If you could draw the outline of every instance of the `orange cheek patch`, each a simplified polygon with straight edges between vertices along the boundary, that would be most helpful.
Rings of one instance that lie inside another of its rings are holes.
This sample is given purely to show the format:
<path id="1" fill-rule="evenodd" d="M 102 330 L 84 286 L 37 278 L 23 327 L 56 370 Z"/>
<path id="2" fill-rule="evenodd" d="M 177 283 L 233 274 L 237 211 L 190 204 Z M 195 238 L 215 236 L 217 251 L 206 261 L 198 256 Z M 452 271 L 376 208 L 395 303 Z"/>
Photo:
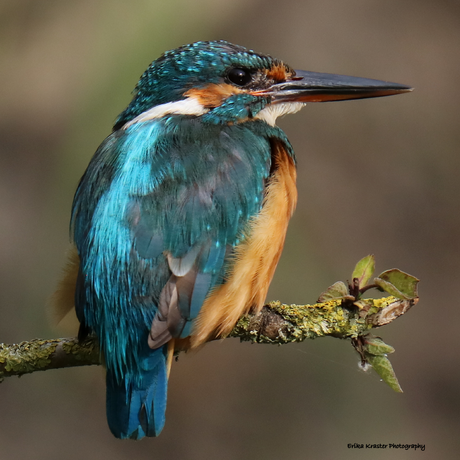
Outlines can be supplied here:
<path id="1" fill-rule="evenodd" d="M 284 81 L 289 78 L 292 74 L 292 72 L 288 71 L 284 64 L 282 63 L 278 63 L 280 64 L 276 64 L 270 69 L 266 72 L 268 78 L 272 79 L 278 82 L 279 81 Z"/>
<path id="2" fill-rule="evenodd" d="M 202 105 L 206 108 L 214 108 L 220 106 L 228 97 L 244 92 L 237 88 L 232 85 L 223 83 L 225 84 L 210 84 L 204 87 L 200 88 L 193 88 L 184 93 L 184 96 L 189 97 L 195 98 Z"/>

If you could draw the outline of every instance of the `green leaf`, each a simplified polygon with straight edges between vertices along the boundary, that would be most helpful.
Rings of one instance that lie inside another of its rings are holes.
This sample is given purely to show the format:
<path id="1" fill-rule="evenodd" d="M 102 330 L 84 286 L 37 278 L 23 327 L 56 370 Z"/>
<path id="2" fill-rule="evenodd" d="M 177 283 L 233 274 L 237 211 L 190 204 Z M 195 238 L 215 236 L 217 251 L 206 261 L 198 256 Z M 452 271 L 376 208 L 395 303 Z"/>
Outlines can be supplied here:
<path id="1" fill-rule="evenodd" d="M 383 272 L 374 280 L 375 284 L 390 294 L 402 299 L 409 300 L 418 298 L 417 286 L 419 281 L 417 278 L 398 269 L 392 269 Z"/>
<path id="2" fill-rule="evenodd" d="M 374 282 L 379 288 L 393 296 L 401 299 L 408 300 L 409 300 L 409 298 L 398 290 L 394 285 L 380 278 L 376 278 L 375 277 Z"/>
<path id="3" fill-rule="evenodd" d="M 393 347 L 385 343 L 382 339 L 378 337 L 366 336 L 363 349 L 365 353 L 368 353 L 375 356 L 384 355 L 392 353 L 396 350 Z"/>
<path id="4" fill-rule="evenodd" d="M 380 355 L 376 356 L 369 353 L 365 353 L 366 358 L 369 363 L 374 369 L 384 382 L 388 384 L 393 390 L 397 392 L 402 393 L 403 391 L 399 383 L 392 366 L 388 358 L 384 355 Z"/>
<path id="5" fill-rule="evenodd" d="M 358 278 L 359 284 L 359 288 L 366 286 L 369 280 L 373 274 L 375 269 L 375 259 L 374 255 L 368 255 L 359 261 L 356 265 L 352 274 L 352 279 Z"/>
<path id="6" fill-rule="evenodd" d="M 347 287 L 344 282 L 338 281 L 326 289 L 318 298 L 318 302 L 325 302 L 329 300 L 340 298 L 348 296 L 348 291 Z"/>

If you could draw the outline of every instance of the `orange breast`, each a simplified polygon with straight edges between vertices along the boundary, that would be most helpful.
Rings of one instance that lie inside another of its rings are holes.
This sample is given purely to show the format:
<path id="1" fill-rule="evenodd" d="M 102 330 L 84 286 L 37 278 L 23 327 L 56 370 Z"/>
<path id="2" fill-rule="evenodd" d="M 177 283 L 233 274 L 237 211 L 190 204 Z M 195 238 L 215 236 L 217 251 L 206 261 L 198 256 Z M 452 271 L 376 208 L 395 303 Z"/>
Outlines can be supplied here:
<path id="1" fill-rule="evenodd" d="M 260 311 L 264 304 L 268 289 L 273 276 L 283 248 L 289 220 L 295 208 L 297 200 L 296 177 L 296 170 L 293 160 L 286 152 L 281 142 L 273 141 L 272 146 L 272 157 L 274 164 L 274 170 L 267 187 L 262 210 L 251 222 L 247 238 L 236 249 L 235 260 L 230 274 L 226 283 L 212 292 L 205 302 L 196 321 L 195 327 L 191 339 L 191 347 L 195 348 L 207 341 L 212 335 L 224 336 L 230 332 L 240 317 L 252 310 L 256 312 Z"/>

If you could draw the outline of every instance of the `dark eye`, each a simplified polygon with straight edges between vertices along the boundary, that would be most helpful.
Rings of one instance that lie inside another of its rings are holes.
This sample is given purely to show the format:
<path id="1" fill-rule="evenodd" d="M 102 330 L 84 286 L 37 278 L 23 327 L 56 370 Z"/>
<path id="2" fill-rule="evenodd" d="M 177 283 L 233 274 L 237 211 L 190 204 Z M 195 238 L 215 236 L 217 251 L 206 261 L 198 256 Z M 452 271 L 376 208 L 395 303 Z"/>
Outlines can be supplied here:
<path id="1" fill-rule="evenodd" d="M 252 77 L 249 71 L 244 69 L 238 68 L 233 68 L 228 71 L 227 77 L 228 79 L 229 80 L 236 85 L 240 86 L 244 86 L 250 82 L 252 78 Z"/>

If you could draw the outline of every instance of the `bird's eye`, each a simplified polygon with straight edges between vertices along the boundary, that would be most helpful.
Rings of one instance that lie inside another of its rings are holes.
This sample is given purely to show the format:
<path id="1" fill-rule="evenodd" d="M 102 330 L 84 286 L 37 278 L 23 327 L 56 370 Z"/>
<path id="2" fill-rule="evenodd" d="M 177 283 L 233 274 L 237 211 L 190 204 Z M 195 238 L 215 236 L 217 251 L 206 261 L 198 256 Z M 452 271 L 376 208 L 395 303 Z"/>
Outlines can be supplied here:
<path id="1" fill-rule="evenodd" d="M 244 86 L 250 82 L 252 78 L 251 73 L 247 70 L 239 68 L 233 68 L 228 71 L 228 72 L 227 76 L 228 80 L 236 85 L 240 86 Z"/>

